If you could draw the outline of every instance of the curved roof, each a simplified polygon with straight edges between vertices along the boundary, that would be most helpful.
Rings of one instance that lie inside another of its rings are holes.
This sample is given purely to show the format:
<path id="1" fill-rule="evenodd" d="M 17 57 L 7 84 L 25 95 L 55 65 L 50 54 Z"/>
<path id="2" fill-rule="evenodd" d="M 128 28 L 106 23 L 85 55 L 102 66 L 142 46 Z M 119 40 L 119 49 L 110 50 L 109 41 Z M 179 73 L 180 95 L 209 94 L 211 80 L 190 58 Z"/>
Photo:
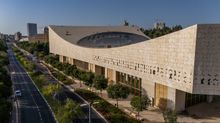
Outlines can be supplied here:
<path id="1" fill-rule="evenodd" d="M 145 35 L 140 29 L 136 27 L 120 26 L 49 26 L 50 30 L 51 29 L 58 35 L 65 40 L 73 44 L 85 47 L 96 48 L 115 47 L 127 45 L 131 44 L 136 43 L 150 39 L 150 38 Z"/>

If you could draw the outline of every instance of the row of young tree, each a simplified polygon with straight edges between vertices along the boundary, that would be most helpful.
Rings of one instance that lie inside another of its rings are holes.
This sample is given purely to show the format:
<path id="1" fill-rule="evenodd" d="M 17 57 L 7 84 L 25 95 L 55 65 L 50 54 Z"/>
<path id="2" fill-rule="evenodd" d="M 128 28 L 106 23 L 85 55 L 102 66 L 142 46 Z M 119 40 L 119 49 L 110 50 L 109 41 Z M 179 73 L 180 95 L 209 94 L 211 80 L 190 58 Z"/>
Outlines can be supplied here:
<path id="1" fill-rule="evenodd" d="M 59 62 L 59 60 L 58 56 L 52 55 L 45 55 L 45 57 L 43 58 L 45 61 L 45 62 L 50 64 L 54 67 L 58 69 L 68 75 L 74 78 L 76 78 L 83 82 L 83 83 L 91 88 L 92 87 L 100 91 L 102 95 L 102 90 L 107 89 L 108 97 L 116 100 L 116 107 L 118 107 L 118 103 L 119 99 L 125 99 L 128 97 L 129 93 L 129 88 L 120 84 L 108 85 L 108 79 L 107 79 L 102 75 L 97 75 L 91 72 L 87 72 L 80 70 L 74 65 L 69 64 L 67 63 L 63 63 Z M 146 96 L 141 96 L 143 97 L 138 96 L 134 96 L 131 101 L 132 108 L 133 107 L 138 113 L 139 115 L 139 112 L 145 109 L 149 106 L 150 102 L 149 98 Z M 41 47 L 42 45 L 42 44 L 38 43 L 30 44 L 32 43 L 22 43 L 24 44 L 20 44 L 19 46 L 25 49 L 28 49 L 24 47 L 30 46 L 34 47 L 32 46 L 38 47 L 40 47 L 36 45 L 39 44 Z M 43 49 L 48 49 L 46 48 L 40 48 Z M 44 46 L 49 46 L 47 45 L 43 45 Z"/>
<path id="2" fill-rule="evenodd" d="M 42 53 L 42 51 L 38 49 L 33 53 L 38 54 L 37 56 L 43 60 L 47 63 L 51 65 L 59 70 L 64 72 L 67 75 L 72 76 L 70 77 L 76 78 L 82 82 L 86 85 L 90 87 L 90 88 L 93 87 L 101 92 L 102 92 L 102 90 L 106 89 L 108 94 L 108 97 L 116 100 L 116 107 L 118 107 L 118 103 L 119 99 L 125 99 L 128 97 L 129 93 L 129 88 L 125 86 L 118 83 L 113 85 L 109 85 L 108 87 L 108 79 L 107 79 L 102 75 L 95 75 L 95 74 L 91 72 L 87 72 L 80 70 L 74 65 L 69 64 L 67 63 L 63 63 L 59 62 L 59 57 L 55 55 L 49 54 L 48 50 L 45 50 L 46 53 Z M 134 110 L 138 112 L 138 116 L 140 112 L 147 109 L 151 103 L 151 102 L 147 95 L 144 95 L 140 96 L 135 96 L 131 99 L 130 103 Z M 49 49 L 48 44 L 43 43 L 45 45 L 42 45 L 42 43 L 36 43 L 32 44 L 33 43 L 24 42 L 26 43 L 20 43 L 19 46 L 20 47 L 30 52 L 28 49 L 34 49 L 41 47 L 40 49 Z M 169 116 L 170 113 L 168 112 L 163 114 L 168 114 L 167 117 L 167 119 L 171 118 Z M 25 48 L 28 46 L 29 46 L 29 48 Z M 43 55 L 39 55 L 40 54 L 45 54 Z M 35 48 L 31 48 L 31 47 L 35 47 Z"/>
<path id="3" fill-rule="evenodd" d="M 0 122 L 3 123 L 8 123 L 10 118 L 10 113 L 12 109 L 12 105 L 10 101 L 10 97 L 12 93 L 12 89 L 11 87 L 12 85 L 11 80 L 9 74 L 7 70 L 7 66 L 9 63 L 8 57 L 7 54 L 7 47 L 5 41 L 1 40 L 0 41 Z"/>
<path id="4" fill-rule="evenodd" d="M 29 73 L 32 79 L 35 83 L 50 105 L 55 114 L 58 121 L 58 122 L 65 123 L 70 123 L 72 122 L 74 118 L 78 118 L 80 116 L 84 116 L 84 115 L 81 108 L 79 104 L 70 99 L 66 96 L 63 88 L 60 84 L 56 83 L 52 83 L 48 81 L 50 80 L 41 72 L 36 69 L 37 67 L 33 62 L 29 61 L 24 53 L 23 53 L 18 49 L 14 47 L 13 49 L 16 55 L 16 57 L 19 61 Z"/>
<path id="5" fill-rule="evenodd" d="M 148 29 L 140 28 L 141 31 L 146 35 L 153 39 L 154 38 L 162 36 L 182 29 L 184 28 L 180 25 L 176 25 L 171 27 L 166 26 L 163 28 L 162 29 L 158 28 L 154 28 L 150 29 L 152 28 Z M 130 26 L 129 22 L 125 20 L 124 22 L 124 26 L 129 26 L 129 24 Z M 133 25 L 131 25 L 131 26 L 135 26 Z"/>
<path id="6" fill-rule="evenodd" d="M 20 42 L 16 44 L 18 45 L 18 46 L 23 49 L 29 52 L 30 53 L 36 55 L 34 56 L 38 56 L 38 57 L 43 59 L 45 55 L 46 56 L 49 55 L 49 43 L 47 42 L 31 42 L 33 43 L 25 42 Z"/>

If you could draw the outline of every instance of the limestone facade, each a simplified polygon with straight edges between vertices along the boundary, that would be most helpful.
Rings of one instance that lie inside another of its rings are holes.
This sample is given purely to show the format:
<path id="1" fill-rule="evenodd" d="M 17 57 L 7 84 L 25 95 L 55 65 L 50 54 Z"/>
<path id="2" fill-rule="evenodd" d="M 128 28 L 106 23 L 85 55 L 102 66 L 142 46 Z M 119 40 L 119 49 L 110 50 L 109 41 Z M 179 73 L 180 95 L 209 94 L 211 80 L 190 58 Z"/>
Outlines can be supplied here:
<path id="1" fill-rule="evenodd" d="M 94 31 L 90 30 L 83 34 L 78 34 L 83 31 L 77 32 L 77 29 L 61 26 L 49 26 L 49 40 L 50 52 L 62 56 L 83 61 L 88 63 L 88 68 L 94 72 L 94 66 L 101 66 L 105 68 L 106 76 L 110 76 L 111 80 L 115 80 L 115 72 L 117 71 L 138 77 L 142 79 L 142 86 L 143 92 L 146 92 L 150 97 L 155 98 L 155 84 L 157 83 L 168 87 L 166 99 L 173 101 L 175 106 L 183 110 L 184 104 L 181 103 L 185 97 L 184 93 L 204 94 L 211 95 L 220 95 L 220 89 L 219 85 L 220 79 L 220 25 L 209 24 L 209 25 L 201 24 L 203 25 L 195 25 L 184 29 L 158 38 L 147 40 L 142 42 L 119 47 L 113 48 L 89 48 L 76 45 L 76 42 L 86 35 L 94 34 Z M 129 29 L 121 29 L 121 31 L 133 33 L 142 35 L 139 30 Z M 103 27 L 101 31 L 106 32 L 110 30 L 115 31 L 112 29 L 106 28 L 106 31 Z M 72 35 L 65 35 L 65 31 L 71 34 Z M 99 29 L 95 29 L 96 33 Z M 171 104 L 167 104 L 168 108 Z M 120 28 L 115 29 L 120 31 Z M 180 97 L 176 96 L 180 94 Z M 177 104 L 174 102 L 180 102 Z"/>

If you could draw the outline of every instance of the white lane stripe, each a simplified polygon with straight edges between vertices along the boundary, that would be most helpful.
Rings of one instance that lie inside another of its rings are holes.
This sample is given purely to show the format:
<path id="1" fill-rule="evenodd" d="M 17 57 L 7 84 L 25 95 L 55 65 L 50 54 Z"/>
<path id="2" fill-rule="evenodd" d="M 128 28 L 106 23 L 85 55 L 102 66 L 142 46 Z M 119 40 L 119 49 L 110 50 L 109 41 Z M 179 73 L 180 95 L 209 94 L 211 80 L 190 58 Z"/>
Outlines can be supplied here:
<path id="1" fill-rule="evenodd" d="M 40 110 L 37 104 L 36 103 L 36 102 L 30 90 L 30 87 L 29 89 L 25 83 L 26 90 L 27 89 L 30 94 L 33 101 L 37 108 L 38 113 L 40 118 L 41 123 L 43 123 L 42 117 L 40 111 Z M 22 69 L 15 65 L 15 68 L 16 66 L 19 71 L 19 68 L 22 72 Z M 22 79 L 25 80 L 23 75 L 25 74 L 21 75 Z M 22 67 L 19 61 L 18 64 L 19 65 L 24 69 L 23 66 Z"/>
<path id="2" fill-rule="evenodd" d="M 15 105 L 12 107 L 15 107 L 14 111 L 15 109 L 15 122 L 18 123 L 19 123 L 19 110 L 17 101 L 12 103 Z M 11 80 L 13 84 L 12 89 L 14 93 L 15 91 L 15 87 L 14 83 L 15 79 L 14 81 L 14 76 L 11 74 L 10 73 L 11 79 Z M 9 63 L 10 63 L 9 68 L 10 66 L 10 71 L 14 71 L 13 72 L 15 71 L 13 66 L 12 68 L 12 64 L 11 61 L 12 62 L 10 59 Z M 10 55 L 10 57 L 11 57 L 11 56 Z"/>
<path id="3" fill-rule="evenodd" d="M 36 108 L 38 112 L 41 122 L 42 123 L 43 123 L 43 121 L 40 111 L 39 107 L 36 102 L 34 98 L 32 93 L 31 93 L 30 89 L 27 85 L 26 83 L 25 86 L 27 89 L 29 93 L 30 93 L 35 105 L 36 105 Z M 24 79 L 22 80 L 25 80 L 23 75 L 20 76 Z"/>
<path id="4" fill-rule="evenodd" d="M 19 118 L 20 110 L 19 106 L 20 108 L 20 102 L 19 104 L 17 100 L 16 103 L 16 108 L 17 106 L 16 115 L 16 123 L 19 123 L 20 120 L 18 120 Z"/>
<path id="5" fill-rule="evenodd" d="M 32 82 L 32 83 L 38 91 L 42 98 L 43 98 L 44 102 L 46 102 L 46 103 L 49 108 L 50 112 L 51 112 L 54 119 L 56 123 L 58 123 L 58 122 L 53 111 L 51 107 L 48 103 L 44 96 L 43 96 L 38 88 L 32 79 L 29 75 L 28 72 L 27 74 L 31 80 Z M 15 44 L 13 44 L 14 46 L 21 50 L 25 51 L 27 54 L 28 52 L 20 48 Z M 19 61 L 18 64 L 20 64 L 21 65 Z M 23 65 L 22 68 L 24 69 Z"/>

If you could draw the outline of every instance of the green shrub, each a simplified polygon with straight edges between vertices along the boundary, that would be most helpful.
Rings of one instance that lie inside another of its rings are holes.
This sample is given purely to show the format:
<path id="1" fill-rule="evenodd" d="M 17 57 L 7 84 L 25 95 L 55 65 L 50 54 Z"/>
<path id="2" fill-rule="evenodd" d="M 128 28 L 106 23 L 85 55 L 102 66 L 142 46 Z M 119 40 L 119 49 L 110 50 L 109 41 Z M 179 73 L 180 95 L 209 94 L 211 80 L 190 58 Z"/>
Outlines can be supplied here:
<path id="1" fill-rule="evenodd" d="M 163 111 L 163 115 L 165 123 L 177 123 L 177 114 L 175 110 L 170 109 L 166 109 Z"/>
<path id="2" fill-rule="evenodd" d="M 98 103 L 93 104 L 94 107 L 100 112 L 101 112 L 102 116 L 103 114 L 104 116 L 109 122 L 114 123 L 137 123 L 141 122 L 135 119 L 130 117 L 119 109 L 114 106 L 105 100 L 96 95 L 95 93 L 88 90 L 78 89 L 76 89 L 75 92 L 81 96 L 86 100 L 89 102 L 100 102 Z"/>
<path id="3" fill-rule="evenodd" d="M 1 40 L 0 41 L 0 123 L 6 123 L 10 122 L 10 113 L 12 109 L 12 105 L 9 101 L 8 103 L 8 98 L 11 96 L 12 92 L 12 84 L 9 73 L 7 72 L 6 67 L 9 63 L 8 57 L 6 52 L 7 48 L 5 41 Z"/>
<path id="4" fill-rule="evenodd" d="M 7 100 L 0 99 L 0 122 L 3 123 L 9 123 L 10 117 L 10 112 L 12 109 L 12 104 L 11 103 L 6 101 Z"/>

